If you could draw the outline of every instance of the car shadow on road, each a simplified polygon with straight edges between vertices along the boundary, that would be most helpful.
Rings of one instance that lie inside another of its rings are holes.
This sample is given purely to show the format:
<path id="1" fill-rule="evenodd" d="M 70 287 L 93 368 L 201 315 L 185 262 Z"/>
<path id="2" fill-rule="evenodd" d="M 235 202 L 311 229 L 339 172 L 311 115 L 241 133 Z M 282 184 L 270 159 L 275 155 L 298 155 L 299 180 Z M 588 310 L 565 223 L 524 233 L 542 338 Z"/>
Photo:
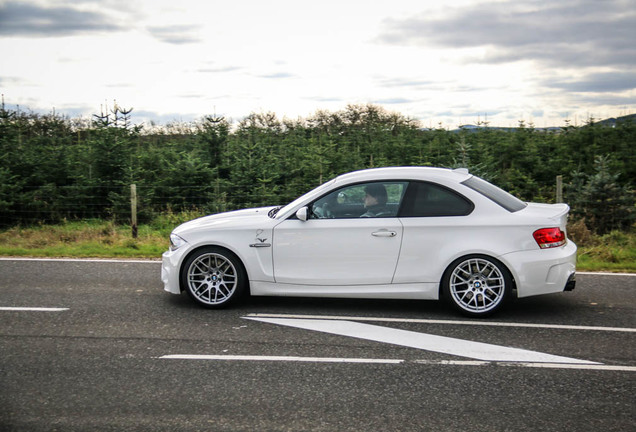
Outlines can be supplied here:
<path id="1" fill-rule="evenodd" d="M 268 297 L 248 296 L 221 310 L 242 314 L 265 314 L 370 317 L 409 319 L 456 320 L 485 320 L 515 322 L 532 322 L 540 318 L 561 322 L 570 317 L 578 317 L 586 305 L 560 294 L 556 294 L 511 300 L 503 309 L 488 317 L 482 318 L 472 318 L 464 316 L 442 301 L 428 300 L 351 299 L 343 298 L 283 297 Z M 165 295 L 164 300 L 170 308 L 191 312 L 214 312 L 219 310 L 208 310 L 198 305 L 186 294 L 179 295 Z"/>
<path id="2" fill-rule="evenodd" d="M 443 319 L 453 316 L 453 312 L 443 303 L 438 301 L 408 300 L 327 298 L 283 297 L 250 297 L 240 306 L 250 313 L 273 313 L 307 315 L 313 314 L 322 315 L 365 316 L 384 317 Z"/>

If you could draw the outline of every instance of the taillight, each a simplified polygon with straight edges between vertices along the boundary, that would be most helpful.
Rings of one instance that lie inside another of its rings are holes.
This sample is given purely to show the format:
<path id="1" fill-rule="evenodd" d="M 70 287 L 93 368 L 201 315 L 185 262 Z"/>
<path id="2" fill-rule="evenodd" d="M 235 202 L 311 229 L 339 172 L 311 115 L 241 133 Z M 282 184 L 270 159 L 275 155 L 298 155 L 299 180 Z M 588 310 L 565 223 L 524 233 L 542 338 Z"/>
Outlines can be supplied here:
<path id="1" fill-rule="evenodd" d="M 552 248 L 562 246 L 566 243 L 566 237 L 564 232 L 558 227 L 552 228 L 543 228 L 538 230 L 533 233 L 533 236 L 540 248 L 544 249 L 548 248 Z"/>

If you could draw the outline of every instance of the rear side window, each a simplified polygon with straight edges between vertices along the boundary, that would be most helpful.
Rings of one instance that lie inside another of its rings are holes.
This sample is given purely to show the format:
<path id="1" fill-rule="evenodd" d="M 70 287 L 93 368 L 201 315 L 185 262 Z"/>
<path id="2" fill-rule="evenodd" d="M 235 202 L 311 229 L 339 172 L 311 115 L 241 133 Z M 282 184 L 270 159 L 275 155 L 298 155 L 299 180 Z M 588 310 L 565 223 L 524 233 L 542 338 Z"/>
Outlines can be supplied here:
<path id="1" fill-rule="evenodd" d="M 478 192 L 496 203 L 510 212 L 516 212 L 525 208 L 527 204 L 507 192 L 492 184 L 480 178 L 474 176 L 469 179 L 462 182 L 462 184 Z"/>
<path id="2" fill-rule="evenodd" d="M 474 207 L 473 203 L 456 192 L 442 186 L 436 184 L 424 182 L 412 182 L 409 186 L 400 214 L 401 217 L 431 217 L 454 216 L 464 216 L 470 214 Z"/>

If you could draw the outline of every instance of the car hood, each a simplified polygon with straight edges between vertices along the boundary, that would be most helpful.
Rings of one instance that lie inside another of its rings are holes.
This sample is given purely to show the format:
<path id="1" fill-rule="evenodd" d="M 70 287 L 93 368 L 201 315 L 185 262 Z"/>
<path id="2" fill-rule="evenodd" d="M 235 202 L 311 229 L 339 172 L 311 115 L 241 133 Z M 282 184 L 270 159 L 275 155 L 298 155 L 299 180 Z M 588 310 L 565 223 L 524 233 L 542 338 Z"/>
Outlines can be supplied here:
<path id="1" fill-rule="evenodd" d="M 173 232 L 177 234 L 188 232 L 217 228 L 224 228 L 246 227 L 254 225 L 262 225 L 263 221 L 272 221 L 268 214 L 275 206 L 270 207 L 265 207 L 239 210 L 211 215 L 199 218 L 185 223 L 177 227 Z"/>

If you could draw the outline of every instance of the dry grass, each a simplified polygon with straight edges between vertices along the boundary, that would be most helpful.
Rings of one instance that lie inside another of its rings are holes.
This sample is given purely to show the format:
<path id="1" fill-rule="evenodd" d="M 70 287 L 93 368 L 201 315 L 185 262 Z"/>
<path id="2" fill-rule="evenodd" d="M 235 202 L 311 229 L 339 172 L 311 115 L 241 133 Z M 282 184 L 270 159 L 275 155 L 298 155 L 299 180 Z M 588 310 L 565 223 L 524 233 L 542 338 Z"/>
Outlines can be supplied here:
<path id="1" fill-rule="evenodd" d="M 86 221 L 82 222 L 70 222 L 57 225 L 45 225 L 25 228 L 15 227 L 0 233 L 0 255 L 11 256 L 24 256 L 47 257 L 57 256 L 70 257 L 112 257 L 159 258 L 162 252 L 168 249 L 167 236 L 148 227 L 140 227 L 138 239 L 133 239 L 129 227 L 118 226 L 111 222 L 95 221 Z"/>

